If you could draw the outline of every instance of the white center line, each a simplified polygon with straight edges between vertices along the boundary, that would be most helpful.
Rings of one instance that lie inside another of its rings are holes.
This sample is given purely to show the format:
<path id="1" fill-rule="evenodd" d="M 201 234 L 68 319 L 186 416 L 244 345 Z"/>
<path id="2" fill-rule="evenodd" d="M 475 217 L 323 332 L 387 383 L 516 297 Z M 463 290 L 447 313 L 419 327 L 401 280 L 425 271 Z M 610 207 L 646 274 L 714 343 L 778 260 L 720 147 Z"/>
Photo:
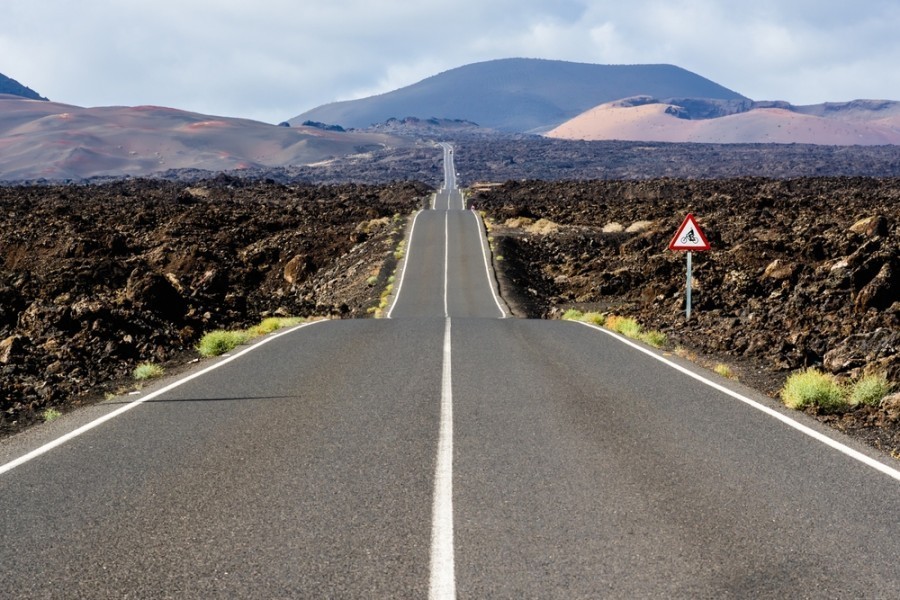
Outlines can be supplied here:
<path id="1" fill-rule="evenodd" d="M 449 212 L 445 212 L 445 251 L 444 282 L 444 314 L 445 318 L 449 318 L 448 301 L 448 282 L 449 248 L 449 234 L 448 236 L 449 228 L 448 224 L 449 218 Z"/>
<path id="2" fill-rule="evenodd" d="M 445 321 L 440 422 L 434 489 L 432 519 L 429 600 L 455 600 L 455 574 L 452 490 L 453 468 L 453 418 L 452 395 L 451 346 L 451 319 Z"/>

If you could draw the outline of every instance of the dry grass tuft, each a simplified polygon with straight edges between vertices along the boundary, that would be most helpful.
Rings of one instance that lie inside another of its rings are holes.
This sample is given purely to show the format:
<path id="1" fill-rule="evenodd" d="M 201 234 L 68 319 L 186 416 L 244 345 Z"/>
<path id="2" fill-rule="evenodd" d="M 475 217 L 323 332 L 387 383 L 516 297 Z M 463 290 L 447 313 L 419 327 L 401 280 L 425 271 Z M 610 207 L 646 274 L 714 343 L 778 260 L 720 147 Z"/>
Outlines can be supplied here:
<path id="1" fill-rule="evenodd" d="M 713 371 L 723 377 L 730 379 L 734 379 L 735 375 L 733 371 L 729 365 L 723 363 L 719 363 L 714 366 Z"/>
<path id="2" fill-rule="evenodd" d="M 628 227 L 624 230 L 628 233 L 638 233 L 643 232 L 651 228 L 653 224 L 653 221 L 640 220 L 633 223 Z"/>

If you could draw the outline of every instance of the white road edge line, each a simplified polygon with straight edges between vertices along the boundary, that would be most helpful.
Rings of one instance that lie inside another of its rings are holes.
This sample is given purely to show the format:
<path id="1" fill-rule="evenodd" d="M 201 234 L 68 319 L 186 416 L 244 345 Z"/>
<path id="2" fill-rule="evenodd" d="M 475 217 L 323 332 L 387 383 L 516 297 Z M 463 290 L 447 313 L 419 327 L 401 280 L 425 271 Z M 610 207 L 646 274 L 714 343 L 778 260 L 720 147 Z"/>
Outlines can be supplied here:
<path id="1" fill-rule="evenodd" d="M 305 323 L 278 333 L 272 334 L 253 345 L 200 371 L 189 375 L 143 397 L 139 398 L 128 404 L 80 427 L 20 457 L 0 466 L 0 476 L 50 451 L 116 417 L 148 401 L 175 389 L 185 383 L 202 376 L 235 360 L 282 336 L 292 333 L 298 330 L 323 321 L 314 321 Z"/>
<path id="2" fill-rule="evenodd" d="M 456 598 L 455 579 L 453 505 L 452 501 L 453 489 L 453 425 L 451 347 L 451 320 L 447 318 L 444 335 L 440 423 L 434 487 L 432 518 L 429 600 L 452 600 Z"/>
<path id="3" fill-rule="evenodd" d="M 489 286 L 496 304 L 501 313 L 502 318 L 507 318 L 508 314 L 501 304 L 498 293 L 494 287 L 494 281 L 491 275 L 491 270 L 489 260 L 489 254 L 485 242 L 486 233 L 485 228 L 479 215 L 475 211 L 471 211 L 475 219 L 484 260 L 486 274 Z"/>
<path id="4" fill-rule="evenodd" d="M 882 463 L 819 432 L 775 410 L 708 379 L 653 352 L 611 331 L 589 323 L 579 322 L 584 325 L 608 335 L 692 378 L 778 420 L 790 427 L 894 479 L 900 482 L 900 471 Z"/>
<path id="5" fill-rule="evenodd" d="M 386 315 L 387 318 L 390 319 L 393 311 L 399 299 L 403 285 L 411 252 L 416 222 L 423 211 L 421 209 L 414 217 L 406 249 L 405 256 L 403 260 L 403 266 L 400 279 L 391 306 Z"/>
<path id="6" fill-rule="evenodd" d="M 449 319 L 448 300 L 448 281 L 449 259 L 449 228 L 448 224 L 449 218 L 449 210 L 445 214 L 445 250 L 444 281 L 444 317 Z"/>

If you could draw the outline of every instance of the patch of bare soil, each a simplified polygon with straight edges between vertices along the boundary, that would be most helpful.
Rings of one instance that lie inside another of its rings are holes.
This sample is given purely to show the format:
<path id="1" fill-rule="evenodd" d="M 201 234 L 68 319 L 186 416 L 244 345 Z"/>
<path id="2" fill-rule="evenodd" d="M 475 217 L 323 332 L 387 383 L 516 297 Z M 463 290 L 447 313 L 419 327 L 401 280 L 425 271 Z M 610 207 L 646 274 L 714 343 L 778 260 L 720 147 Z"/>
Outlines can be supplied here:
<path id="1" fill-rule="evenodd" d="M 431 190 L 422 184 L 405 183 L 368 186 L 349 184 L 322 187 L 245 182 L 225 176 L 189 185 L 161 181 L 131 180 L 96 186 L 56 186 L 0 187 L 0 434 L 9 433 L 39 419 L 44 410 L 80 404 L 128 380 L 134 367 L 142 361 L 164 362 L 191 352 L 202 334 L 216 328 L 247 327 L 270 315 L 365 317 L 369 308 L 378 304 L 379 294 L 395 266 L 392 250 L 403 234 L 404 217 L 423 205 Z"/>
<path id="2" fill-rule="evenodd" d="M 814 365 L 849 381 L 865 372 L 883 372 L 896 384 L 900 376 L 900 179 L 808 178 L 785 180 L 745 178 L 724 180 L 677 180 L 561 182 L 524 181 L 484 188 L 470 199 L 494 221 L 493 236 L 505 293 L 523 316 L 557 318 L 568 308 L 608 311 L 637 318 L 644 326 L 666 332 L 672 346 L 681 345 L 732 367 L 743 381 L 775 397 L 790 372 Z M 816 416 L 900 457 L 900 410 L 884 406 Z M 667 250 L 668 243 L 687 213 L 694 213 L 713 247 L 710 252 L 694 253 L 694 312 L 688 323 L 684 316 L 685 255 Z"/>

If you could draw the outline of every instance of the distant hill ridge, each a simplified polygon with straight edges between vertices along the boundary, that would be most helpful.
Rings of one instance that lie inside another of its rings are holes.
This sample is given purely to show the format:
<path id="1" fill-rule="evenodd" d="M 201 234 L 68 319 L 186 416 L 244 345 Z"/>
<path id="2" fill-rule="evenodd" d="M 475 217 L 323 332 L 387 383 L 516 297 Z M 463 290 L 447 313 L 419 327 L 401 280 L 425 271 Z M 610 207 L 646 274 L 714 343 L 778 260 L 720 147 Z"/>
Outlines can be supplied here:
<path id="1" fill-rule="evenodd" d="M 48 100 L 33 90 L 19 83 L 19 82 L 0 73 L 0 94 L 5 94 L 23 97 L 24 98 L 38 100 Z"/>
<path id="2" fill-rule="evenodd" d="M 386 133 L 328 131 L 313 127 L 282 127 L 250 120 L 206 115 L 171 108 L 152 106 L 86 108 L 53 102 L 37 102 L 18 96 L 2 94 L 0 100 L 0 181 L 85 179 L 92 177 L 143 176 L 175 169 L 195 169 L 211 171 L 303 165 L 369 151 L 413 145 L 411 141 Z"/>
<path id="3" fill-rule="evenodd" d="M 868 100 L 800 106 L 781 101 L 727 101 L 698 98 L 680 99 L 675 98 L 661 99 L 639 96 L 601 104 L 563 123 L 545 134 L 554 138 L 591 141 L 620 140 L 684 143 L 792 143 L 835 145 L 900 145 L 900 102 L 881 100 Z"/>
<path id="4" fill-rule="evenodd" d="M 156 174 L 181 169 L 211 171 L 278 168 L 308 165 L 324 168 L 336 161 L 368 160 L 372 151 L 430 151 L 420 145 L 420 139 L 503 139 L 533 138 L 522 133 L 539 133 L 564 140 L 629 140 L 647 142 L 726 144 L 808 144 L 842 146 L 887 145 L 900 147 L 900 101 L 869 100 L 801 106 L 779 101 L 754 101 L 695 74 L 672 65 L 599 65 L 535 59 L 502 59 L 455 68 L 386 94 L 318 107 L 278 126 L 248 120 L 207 115 L 170 108 L 149 106 L 84 108 L 45 100 L 34 91 L 0 74 L 0 181 L 59 180 Z M 427 179 L 437 167 L 431 159 L 411 171 Z M 402 160 L 378 173 L 403 173 Z"/>
<path id="5" fill-rule="evenodd" d="M 732 101 L 747 101 L 746 97 L 675 65 L 603 65 L 539 59 L 511 58 L 477 63 L 455 68 L 394 91 L 366 98 L 322 105 L 289 120 L 292 126 L 310 120 L 361 129 L 394 118 L 415 117 L 421 119 L 437 118 L 466 120 L 503 132 L 544 132 L 597 105 L 633 96 L 649 96 L 659 98 L 702 98 Z"/>

